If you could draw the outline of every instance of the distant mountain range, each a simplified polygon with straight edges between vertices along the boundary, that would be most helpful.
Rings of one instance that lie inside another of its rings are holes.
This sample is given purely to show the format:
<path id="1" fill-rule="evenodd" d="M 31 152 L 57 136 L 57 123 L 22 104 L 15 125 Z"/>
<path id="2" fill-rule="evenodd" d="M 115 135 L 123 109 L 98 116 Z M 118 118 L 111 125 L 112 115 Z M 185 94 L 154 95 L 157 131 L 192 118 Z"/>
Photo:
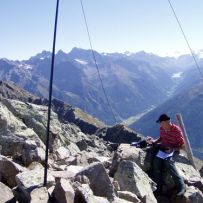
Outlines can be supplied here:
<path id="1" fill-rule="evenodd" d="M 188 78 L 194 65 L 191 56 L 187 55 L 178 58 L 166 57 L 162 57 L 147 53 L 143 51 L 136 53 L 126 53 L 122 54 L 118 53 L 99 53 L 94 51 L 97 63 L 107 96 L 117 118 L 118 122 L 129 117 L 134 116 L 157 106 L 165 101 L 179 91 L 182 91 L 189 83 L 193 83 L 194 79 Z M 56 54 L 54 76 L 53 96 L 66 102 L 76 107 L 80 108 L 108 124 L 113 124 L 114 120 L 109 107 L 103 93 L 99 77 L 96 69 L 91 50 L 86 50 L 77 48 L 73 48 L 71 52 L 67 53 L 60 51 Z M 13 61 L 6 59 L 0 59 L 0 80 L 8 80 L 27 90 L 36 95 L 47 98 L 48 94 L 51 60 L 51 52 L 44 51 L 27 60 L 21 61 Z M 198 74 L 194 73 L 194 77 L 198 78 Z"/>

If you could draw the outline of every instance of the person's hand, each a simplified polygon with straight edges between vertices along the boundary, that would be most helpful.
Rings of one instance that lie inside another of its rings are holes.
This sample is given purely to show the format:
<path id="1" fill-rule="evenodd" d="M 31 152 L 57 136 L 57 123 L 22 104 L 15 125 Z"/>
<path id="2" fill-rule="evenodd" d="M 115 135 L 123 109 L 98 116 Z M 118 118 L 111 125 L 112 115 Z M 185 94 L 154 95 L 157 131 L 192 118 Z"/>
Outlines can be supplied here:
<path id="1" fill-rule="evenodd" d="M 149 144 L 153 144 L 154 140 L 152 137 L 148 137 L 147 135 L 146 142 Z"/>
<path id="2" fill-rule="evenodd" d="M 173 150 L 172 148 L 168 147 L 166 147 L 164 151 L 165 151 L 165 152 L 170 154 Z"/>

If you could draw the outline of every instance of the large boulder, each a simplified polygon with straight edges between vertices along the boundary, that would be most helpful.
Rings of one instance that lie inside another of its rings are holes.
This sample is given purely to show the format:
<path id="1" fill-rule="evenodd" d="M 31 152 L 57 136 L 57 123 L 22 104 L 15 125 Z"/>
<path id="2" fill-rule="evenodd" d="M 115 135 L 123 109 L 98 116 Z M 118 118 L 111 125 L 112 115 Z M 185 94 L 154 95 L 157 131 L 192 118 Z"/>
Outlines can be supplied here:
<path id="1" fill-rule="evenodd" d="M 7 186 L 1 182 L 0 183 L 0 202 L 4 203 L 5 202 L 14 203 L 16 202 L 13 194 L 11 189 Z"/>
<path id="2" fill-rule="evenodd" d="M 119 143 L 117 144 L 124 143 L 129 143 L 137 141 L 140 141 L 143 137 L 142 135 L 137 133 L 123 125 L 119 124 L 116 125 L 111 127 L 107 127 L 100 129 L 96 132 L 97 136 L 101 137 L 102 138 L 107 141 L 114 143 Z"/>
<path id="3" fill-rule="evenodd" d="M 28 170 L 18 174 L 17 176 L 16 174 L 16 180 L 18 188 L 18 190 L 21 194 L 25 200 L 29 202 L 31 199 L 31 193 L 34 189 L 42 187 L 44 182 L 44 170 L 42 169 L 36 169 L 32 170 Z M 55 180 L 53 176 L 48 172 L 47 179 L 47 187 L 50 187 L 55 184 Z"/>
<path id="4" fill-rule="evenodd" d="M 74 197 L 75 195 L 74 190 L 71 185 L 69 181 L 65 179 L 60 179 L 56 184 L 56 185 L 52 194 L 52 195 L 56 200 L 59 203 L 74 203 Z"/>
<path id="5" fill-rule="evenodd" d="M 183 178 L 185 183 L 189 186 L 193 186 L 197 188 L 201 191 L 203 192 L 203 179 L 202 179 L 200 174 L 199 171 L 194 168 L 184 154 L 180 154 L 175 156 L 174 155 L 175 164 L 180 174 Z M 166 173 L 164 176 L 164 181 L 168 189 L 171 189 L 175 187 L 175 183 L 174 182 L 170 176 L 170 175 Z"/>
<path id="6" fill-rule="evenodd" d="M 114 177 L 114 180 L 118 181 L 119 186 L 121 191 L 129 191 L 137 195 L 142 201 L 146 202 L 157 202 L 153 194 L 153 192 L 156 188 L 156 183 L 154 183 L 144 171 L 135 163 L 131 161 L 124 160 L 120 162 L 120 163 Z M 147 198 L 147 201 L 145 201 L 143 200 Z"/>
<path id="7" fill-rule="evenodd" d="M 11 104 L 12 102 L 7 100 L 3 100 L 3 104 L 1 101 L 0 104 L 0 115 L 1 113 L 0 122 L 0 137 L 1 149 L 1 153 L 6 156 L 11 156 L 17 159 L 22 161 L 25 165 L 29 165 L 33 160 L 42 161 L 43 157 L 40 156 L 38 152 L 40 151 L 38 148 L 44 149 L 44 145 L 38 136 L 32 128 L 28 128 L 21 119 L 16 117 L 4 104 L 4 102 Z"/>
<path id="8" fill-rule="evenodd" d="M 106 171 L 102 163 L 97 162 L 92 164 L 91 164 L 83 169 L 78 173 L 77 172 L 76 176 L 84 176 L 88 177 L 90 183 L 90 187 L 95 195 L 97 196 L 106 197 L 111 200 L 116 196 L 114 189 L 114 188 Z"/>
<path id="9" fill-rule="evenodd" d="M 146 172 L 150 170 L 153 157 L 152 153 L 148 153 L 145 149 L 145 151 L 139 148 L 134 147 L 136 146 L 132 146 L 129 144 L 120 144 L 117 150 L 114 154 L 113 158 L 112 163 L 109 174 L 113 177 L 121 160 L 128 160 L 136 163 L 140 168 Z M 149 149 L 148 150 L 149 152 Z"/>
<path id="10" fill-rule="evenodd" d="M 133 203 L 133 202 L 125 200 L 126 199 L 116 198 L 112 201 L 110 202 L 113 203 Z"/>
<path id="11" fill-rule="evenodd" d="M 22 187 L 26 189 L 37 187 L 41 187 L 43 186 L 44 174 L 44 170 L 42 169 L 36 169 L 32 170 L 28 170 L 18 174 L 16 177 L 16 180 L 19 187 Z M 55 180 L 53 176 L 48 172 L 47 181 L 47 186 L 49 187 L 55 183 Z"/>
<path id="12" fill-rule="evenodd" d="M 176 203 L 202 203 L 203 201 L 203 193 L 193 186 L 189 186 L 191 187 L 188 187 L 184 195 L 182 196 L 184 197 L 178 198 L 174 198 L 173 202 Z"/>
<path id="13" fill-rule="evenodd" d="M 62 171 L 50 171 L 50 174 L 56 178 L 54 179 L 62 179 L 60 178 L 67 179 L 74 179 L 76 173 L 74 169 L 73 170 L 73 171 L 68 170 Z M 82 169 L 80 167 L 80 169 L 78 171 Z"/>
<path id="14" fill-rule="evenodd" d="M 118 191 L 118 194 L 119 198 L 124 199 L 131 202 L 136 203 L 141 203 L 140 199 L 135 194 L 128 191 Z"/>
<path id="15" fill-rule="evenodd" d="M 31 191 L 30 195 L 31 197 L 31 201 L 29 202 L 34 203 L 47 203 L 49 201 L 49 197 L 47 189 L 44 187 L 39 187 L 41 188 L 37 188 Z"/>
<path id="16" fill-rule="evenodd" d="M 3 102 L 6 107 L 11 111 L 14 116 L 20 118 L 27 127 L 33 129 L 35 133 L 39 135 L 44 144 L 46 141 L 46 134 L 47 118 L 47 114 L 48 110 L 47 106 L 38 105 L 34 104 L 21 102 L 16 100 L 12 100 L 4 99 Z M 61 129 L 60 127 L 60 123 L 58 120 L 57 116 L 58 115 L 53 112 L 51 114 L 50 136 L 50 140 L 53 139 L 52 142 L 58 134 L 60 134 Z"/>
<path id="17" fill-rule="evenodd" d="M 109 203 L 109 202 L 106 198 L 97 196 L 94 195 L 93 192 L 88 184 L 82 184 L 79 182 L 74 182 L 73 187 L 74 185 L 75 195 L 74 203 Z"/>
<path id="18" fill-rule="evenodd" d="M 104 168 L 108 168 L 109 167 L 111 162 L 110 161 L 110 157 L 100 156 L 95 152 L 88 152 L 84 151 L 80 153 L 79 152 L 77 156 L 76 157 L 76 158 L 72 164 L 75 165 L 87 166 L 92 163 L 96 162 L 100 162 L 106 167 Z"/>
<path id="19" fill-rule="evenodd" d="M 0 155 L 0 181 L 2 181 L 8 186 L 12 188 L 16 186 L 17 184 L 15 178 L 15 177 L 17 174 L 22 172 L 26 170 L 27 169 L 23 167 L 9 159 L 2 155 Z"/>

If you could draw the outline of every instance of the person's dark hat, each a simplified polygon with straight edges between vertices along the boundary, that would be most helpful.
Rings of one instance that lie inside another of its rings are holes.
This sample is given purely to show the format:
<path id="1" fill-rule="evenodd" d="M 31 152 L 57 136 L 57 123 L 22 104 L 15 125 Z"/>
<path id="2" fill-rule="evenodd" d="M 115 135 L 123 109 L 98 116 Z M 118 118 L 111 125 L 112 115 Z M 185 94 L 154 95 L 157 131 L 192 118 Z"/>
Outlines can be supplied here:
<path id="1" fill-rule="evenodd" d="M 162 114 L 161 116 L 160 114 L 158 121 L 157 119 L 156 123 L 161 123 L 159 122 L 170 120 L 170 118 L 171 117 L 167 116 L 167 114 Z"/>

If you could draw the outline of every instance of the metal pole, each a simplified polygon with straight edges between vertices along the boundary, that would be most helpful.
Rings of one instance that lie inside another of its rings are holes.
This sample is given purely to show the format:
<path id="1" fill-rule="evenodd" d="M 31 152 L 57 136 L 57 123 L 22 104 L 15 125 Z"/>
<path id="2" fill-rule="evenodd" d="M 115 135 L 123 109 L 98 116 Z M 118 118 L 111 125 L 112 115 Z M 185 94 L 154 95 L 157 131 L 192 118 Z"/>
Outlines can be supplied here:
<path id="1" fill-rule="evenodd" d="M 187 156 L 190 162 L 196 170 L 196 167 L 194 161 L 192 150 L 190 144 L 186 131 L 183 121 L 181 114 L 176 114 L 176 117 L 178 121 L 179 125 L 180 126 L 183 133 L 184 138 L 185 142 L 185 147 L 187 154 Z"/>
<path id="2" fill-rule="evenodd" d="M 47 128 L 46 131 L 46 143 L 45 160 L 44 177 L 44 186 L 48 185 L 47 184 L 47 178 L 48 160 L 49 142 L 49 138 L 50 124 L 51 110 L 52 92 L 53 78 L 54 68 L 55 50 L 56 35 L 57 29 L 58 12 L 59 4 L 59 0 L 57 0 L 56 8 L 55 19 L 54 35 L 53 42 L 52 56 L 51 67 L 50 79 L 49 88 L 49 95 L 48 112 Z"/>

